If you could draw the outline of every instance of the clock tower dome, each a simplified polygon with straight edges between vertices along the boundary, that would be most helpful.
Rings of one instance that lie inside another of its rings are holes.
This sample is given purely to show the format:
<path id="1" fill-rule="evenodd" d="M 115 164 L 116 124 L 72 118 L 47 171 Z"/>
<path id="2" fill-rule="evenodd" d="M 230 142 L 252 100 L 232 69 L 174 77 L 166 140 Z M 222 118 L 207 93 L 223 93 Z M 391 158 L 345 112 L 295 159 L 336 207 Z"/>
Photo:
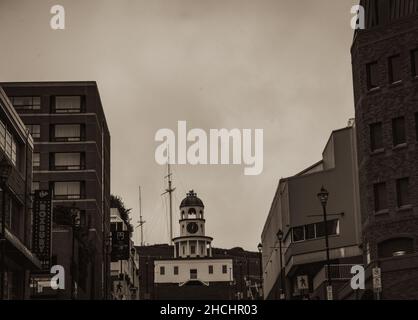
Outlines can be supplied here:
<path id="1" fill-rule="evenodd" d="M 204 205 L 202 201 L 192 189 L 183 200 L 180 205 L 180 218 L 179 222 L 180 226 L 180 236 L 173 239 L 174 245 L 174 258 L 191 258 L 212 257 L 212 253 L 211 242 L 213 238 L 205 236 L 205 231 Z"/>

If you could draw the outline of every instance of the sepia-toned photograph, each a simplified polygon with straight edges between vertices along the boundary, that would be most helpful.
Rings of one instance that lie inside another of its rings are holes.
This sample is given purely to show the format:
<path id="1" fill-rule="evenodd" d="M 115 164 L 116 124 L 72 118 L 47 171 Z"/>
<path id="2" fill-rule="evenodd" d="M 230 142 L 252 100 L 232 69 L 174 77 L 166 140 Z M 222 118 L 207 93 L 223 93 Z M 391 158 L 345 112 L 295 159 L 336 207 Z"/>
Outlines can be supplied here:
<path id="1" fill-rule="evenodd" d="M 40 301 L 85 300 L 113 305 L 115 300 L 131 300 L 150 312 L 150 318 L 232 316 L 265 319 L 277 308 L 299 305 L 355 300 L 418 300 L 418 0 L 0 0 L 0 265 L 0 300 Z"/>

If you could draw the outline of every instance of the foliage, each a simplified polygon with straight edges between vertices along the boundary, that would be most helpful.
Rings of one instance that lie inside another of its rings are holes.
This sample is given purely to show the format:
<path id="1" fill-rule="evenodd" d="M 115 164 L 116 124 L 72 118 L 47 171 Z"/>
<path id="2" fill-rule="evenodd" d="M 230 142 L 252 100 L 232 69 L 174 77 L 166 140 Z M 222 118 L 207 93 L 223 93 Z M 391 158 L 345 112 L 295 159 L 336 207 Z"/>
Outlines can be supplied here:
<path id="1" fill-rule="evenodd" d="M 116 208 L 120 211 L 121 219 L 125 222 L 128 227 L 128 231 L 133 232 L 133 227 L 130 222 L 130 218 L 129 216 L 131 212 L 132 208 L 127 209 L 121 197 L 119 196 L 111 195 L 110 200 L 110 204 L 111 208 Z"/>

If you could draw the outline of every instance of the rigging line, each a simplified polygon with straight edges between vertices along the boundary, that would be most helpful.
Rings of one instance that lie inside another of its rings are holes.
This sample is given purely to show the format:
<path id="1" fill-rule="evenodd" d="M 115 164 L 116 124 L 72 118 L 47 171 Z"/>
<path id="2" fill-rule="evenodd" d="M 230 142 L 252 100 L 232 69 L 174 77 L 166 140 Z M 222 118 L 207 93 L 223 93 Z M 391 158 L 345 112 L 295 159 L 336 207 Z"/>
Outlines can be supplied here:
<path id="1" fill-rule="evenodd" d="M 169 231 L 168 232 L 168 227 L 167 210 L 167 202 L 166 204 L 167 200 L 166 197 L 162 197 L 161 199 L 163 203 L 164 209 L 164 217 L 165 221 L 163 222 L 166 222 L 161 224 L 165 227 L 162 229 L 166 228 L 167 235 Z"/>
<path id="2" fill-rule="evenodd" d="M 171 169 L 173 174 L 176 173 L 175 175 L 176 177 L 176 181 L 178 180 L 180 182 L 180 186 L 183 192 L 183 194 L 186 194 L 187 193 L 182 180 L 181 175 L 180 176 L 178 169 L 173 166 Z"/>

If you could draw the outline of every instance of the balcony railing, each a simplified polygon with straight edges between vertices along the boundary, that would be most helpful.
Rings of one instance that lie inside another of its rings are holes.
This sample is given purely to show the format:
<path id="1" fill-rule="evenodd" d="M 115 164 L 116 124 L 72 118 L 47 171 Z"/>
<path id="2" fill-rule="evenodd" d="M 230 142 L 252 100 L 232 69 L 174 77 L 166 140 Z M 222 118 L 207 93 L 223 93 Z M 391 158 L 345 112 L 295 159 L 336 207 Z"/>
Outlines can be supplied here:
<path id="1" fill-rule="evenodd" d="M 52 137 L 52 141 L 55 142 L 78 142 L 86 140 L 84 136 L 79 136 L 77 137 Z"/>
<path id="2" fill-rule="evenodd" d="M 52 165 L 51 168 L 51 170 L 58 171 L 64 171 L 69 170 L 67 171 L 76 170 L 85 170 L 85 165 Z"/>
<path id="3" fill-rule="evenodd" d="M 339 264 L 335 265 L 330 265 L 330 271 L 331 279 L 334 280 L 348 281 L 349 280 L 354 276 L 351 272 L 351 268 L 356 265 L 354 264 Z M 328 272 L 328 266 L 325 265 L 317 274 L 314 278 L 313 281 L 313 289 L 316 290 L 320 285 L 328 280 L 327 278 Z"/>
<path id="4" fill-rule="evenodd" d="M 53 108 L 52 111 L 52 113 L 62 114 L 75 113 L 81 113 L 82 111 L 82 109 L 80 108 Z"/>
<path id="5" fill-rule="evenodd" d="M 72 194 L 60 195 L 54 194 L 54 199 L 57 200 L 76 200 L 83 199 L 83 196 L 80 194 Z"/>

